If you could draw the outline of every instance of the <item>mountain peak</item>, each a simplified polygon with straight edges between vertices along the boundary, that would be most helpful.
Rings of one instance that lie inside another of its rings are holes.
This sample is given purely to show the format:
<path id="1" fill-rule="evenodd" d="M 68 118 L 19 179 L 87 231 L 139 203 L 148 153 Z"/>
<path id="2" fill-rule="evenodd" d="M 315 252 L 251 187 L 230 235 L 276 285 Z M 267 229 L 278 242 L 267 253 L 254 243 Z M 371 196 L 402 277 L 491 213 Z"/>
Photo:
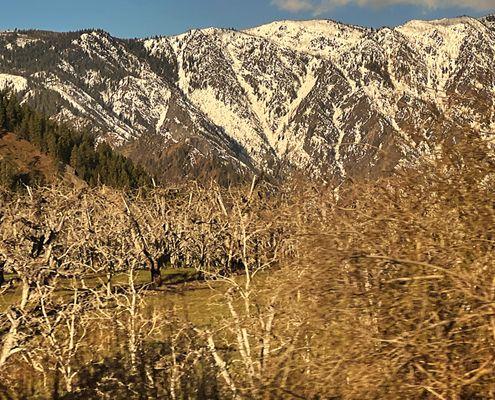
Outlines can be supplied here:
<path id="1" fill-rule="evenodd" d="M 368 31 L 364 28 L 344 24 L 330 20 L 313 20 L 295 21 L 288 20 L 284 21 L 277 21 L 269 24 L 246 30 L 245 32 L 249 34 L 267 39 L 281 46 L 289 48 L 296 51 L 306 52 L 327 57 L 337 51 L 341 51 L 352 46 L 364 36 Z"/>

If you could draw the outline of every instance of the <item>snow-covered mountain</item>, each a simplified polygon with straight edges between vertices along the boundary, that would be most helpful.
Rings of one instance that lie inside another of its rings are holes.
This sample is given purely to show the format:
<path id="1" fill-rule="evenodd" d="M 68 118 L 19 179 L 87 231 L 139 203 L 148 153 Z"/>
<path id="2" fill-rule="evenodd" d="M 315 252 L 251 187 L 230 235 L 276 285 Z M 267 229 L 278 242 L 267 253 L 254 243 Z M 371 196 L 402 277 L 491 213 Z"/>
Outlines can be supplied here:
<path id="1" fill-rule="evenodd" d="M 429 153 L 444 140 L 471 130 L 483 133 L 495 131 L 495 16 L 478 19 L 466 17 L 432 21 L 411 21 L 402 26 L 375 30 L 324 20 L 308 21 L 281 21 L 243 31 L 210 28 L 190 31 L 179 36 L 129 40 L 115 38 L 102 31 L 61 33 L 30 31 L 0 32 L 0 87 L 15 89 L 24 100 L 62 120 L 89 127 L 135 159 L 163 174 L 203 176 L 260 172 L 275 175 L 297 168 L 314 177 L 374 176 L 389 172 L 399 164 L 413 163 L 418 157 Z"/>

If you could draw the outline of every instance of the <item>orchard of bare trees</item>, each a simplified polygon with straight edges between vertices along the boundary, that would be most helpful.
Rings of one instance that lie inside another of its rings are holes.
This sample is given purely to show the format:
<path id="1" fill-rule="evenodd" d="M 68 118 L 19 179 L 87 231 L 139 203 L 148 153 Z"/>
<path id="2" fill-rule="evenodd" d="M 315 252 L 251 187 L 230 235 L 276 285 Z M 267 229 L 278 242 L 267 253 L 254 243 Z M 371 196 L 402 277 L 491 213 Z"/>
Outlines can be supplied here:
<path id="1" fill-rule="evenodd" d="M 398 171 L 394 176 L 371 182 L 346 181 L 337 188 L 292 181 L 279 188 L 254 180 L 250 185 L 233 189 L 189 184 L 178 187 L 143 189 L 130 193 L 107 188 L 32 187 L 18 193 L 0 192 L 0 399 L 454 399 L 495 399 L 495 160 L 486 143 L 472 139 L 450 147 L 412 169 Z M 193 283 L 171 283 L 170 275 L 178 272 Z M 195 316 L 184 312 L 184 307 L 195 299 Z M 166 301 L 180 291 L 183 301 Z"/>

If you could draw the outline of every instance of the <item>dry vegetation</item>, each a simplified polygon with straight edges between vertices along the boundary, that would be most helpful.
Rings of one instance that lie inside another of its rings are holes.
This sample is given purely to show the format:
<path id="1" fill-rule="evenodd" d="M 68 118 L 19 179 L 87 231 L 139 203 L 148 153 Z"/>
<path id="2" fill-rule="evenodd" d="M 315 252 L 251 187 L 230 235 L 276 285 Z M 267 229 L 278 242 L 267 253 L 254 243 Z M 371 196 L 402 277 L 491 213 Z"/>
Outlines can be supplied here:
<path id="1" fill-rule="evenodd" d="M 9 304 L 0 316 L 0 398 L 81 399 L 230 399 L 495 399 L 495 164 L 486 145 L 474 139 L 470 143 L 452 146 L 416 170 L 378 181 L 345 183 L 336 191 L 299 183 L 288 184 L 282 189 L 255 185 L 235 190 L 189 185 L 176 188 L 146 190 L 130 195 L 108 189 L 70 189 L 59 187 L 32 189 L 23 194 L 0 193 L 0 270 L 16 275 L 0 286 L 0 291 Z M 222 294 L 203 307 L 206 313 L 216 304 L 218 311 L 207 324 L 189 319 L 175 307 L 159 307 L 151 300 L 162 294 L 164 268 L 193 268 L 206 282 L 221 281 Z M 150 270 L 149 284 L 140 284 L 136 278 L 142 269 Z M 125 281 L 114 279 L 117 274 L 125 274 Z"/>

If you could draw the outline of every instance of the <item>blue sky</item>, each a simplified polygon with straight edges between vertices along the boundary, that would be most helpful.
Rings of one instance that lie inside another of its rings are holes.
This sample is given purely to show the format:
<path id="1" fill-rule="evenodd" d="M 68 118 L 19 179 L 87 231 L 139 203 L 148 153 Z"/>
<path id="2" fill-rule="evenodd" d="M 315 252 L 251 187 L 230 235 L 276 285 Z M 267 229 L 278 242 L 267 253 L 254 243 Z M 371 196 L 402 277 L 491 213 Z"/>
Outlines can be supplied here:
<path id="1" fill-rule="evenodd" d="M 181 33 L 189 29 L 212 26 L 242 28 L 251 27 L 275 20 L 292 19 L 329 18 L 348 23 L 377 27 L 397 25 L 407 20 L 417 18 L 426 19 L 466 15 L 479 16 L 495 11 L 495 0 L 303 0 L 0 0 L 0 30 L 16 28 L 32 28 L 62 31 L 90 28 L 101 28 L 118 37 L 140 37 Z"/>

